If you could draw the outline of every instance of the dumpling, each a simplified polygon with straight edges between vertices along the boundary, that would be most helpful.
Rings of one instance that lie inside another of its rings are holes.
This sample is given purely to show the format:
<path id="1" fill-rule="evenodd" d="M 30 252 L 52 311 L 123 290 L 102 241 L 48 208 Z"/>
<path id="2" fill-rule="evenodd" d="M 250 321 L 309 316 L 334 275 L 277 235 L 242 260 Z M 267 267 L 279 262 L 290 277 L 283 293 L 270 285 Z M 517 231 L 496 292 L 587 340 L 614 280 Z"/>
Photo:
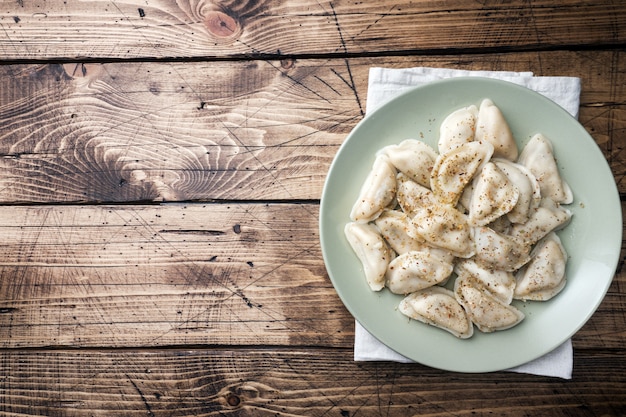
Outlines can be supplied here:
<path id="1" fill-rule="evenodd" d="M 565 271 L 567 260 L 567 254 L 558 236 L 553 232 L 537 243 L 531 254 L 531 261 L 516 273 L 517 283 L 514 295 L 515 299 L 545 301 L 550 299 L 560 292 L 564 287 L 566 283 L 566 275 Z"/>
<path id="2" fill-rule="evenodd" d="M 379 291 L 384 288 L 385 280 L 385 275 L 389 264 L 394 255 L 389 247 L 374 225 L 364 223 L 350 222 L 344 227 L 344 233 L 350 245 L 362 264 L 365 277 L 370 288 L 374 291 Z"/>
<path id="3" fill-rule="evenodd" d="M 472 228 L 471 232 L 475 248 L 475 258 L 477 262 L 486 267 L 511 272 L 518 269 L 530 260 L 530 256 L 531 246 L 525 244 L 521 241 L 513 237 L 499 233 L 486 226 Z"/>
<path id="4" fill-rule="evenodd" d="M 509 304 L 512 302 L 516 285 L 516 280 L 513 272 L 492 269 L 484 267 L 472 259 L 465 259 L 457 263 L 454 267 L 454 271 L 457 275 L 459 279 L 476 282 L 475 284 L 485 289 L 505 304 Z"/>
<path id="5" fill-rule="evenodd" d="M 515 161 L 518 157 L 518 149 L 514 137 L 506 120 L 498 107 L 489 99 L 484 99 L 481 103 L 479 109 L 476 123 L 475 140 L 480 141 L 486 141 L 490 143 L 494 146 L 494 157 L 504 158 L 511 161 Z"/>
<path id="6" fill-rule="evenodd" d="M 376 158 L 370 171 L 360 191 L 358 198 L 352 208 L 350 216 L 352 221 L 367 222 L 374 220 L 387 207 L 391 204 L 395 197 L 397 187 L 396 182 L 396 172 L 395 168 L 389 161 L 388 157 L 383 154 L 379 154 Z"/>
<path id="7" fill-rule="evenodd" d="M 437 155 L 434 149 L 424 142 L 414 139 L 407 139 L 396 145 L 391 145 L 384 147 L 381 151 L 389 157 L 389 161 L 394 165 L 397 170 L 403 173 L 419 184 L 426 187 L 430 187 L 430 173 L 436 159 Z"/>
<path id="8" fill-rule="evenodd" d="M 442 262 L 451 264 L 454 260 L 455 256 L 448 251 L 431 246 L 420 237 L 415 231 L 415 227 L 407 215 L 401 211 L 397 210 L 386 210 L 373 222 L 378 228 L 381 234 L 392 250 L 399 255 L 411 251 L 417 251 L 428 252 L 442 260 Z"/>
<path id="9" fill-rule="evenodd" d="M 519 197 L 515 206 L 507 215 L 508 219 L 513 223 L 525 223 L 528 219 L 532 210 L 538 207 L 541 199 L 541 192 L 538 181 L 530 171 L 523 165 L 499 158 L 491 159 L 501 171 L 507 176 L 509 180 L 519 191 Z"/>
<path id="10" fill-rule="evenodd" d="M 553 148 L 551 142 L 542 134 L 535 134 L 525 146 L 519 156 L 518 162 L 527 167 L 538 180 L 541 190 L 542 197 L 546 197 L 551 199 L 557 203 L 568 204 L 573 201 L 573 195 L 569 186 L 561 177 L 553 152 Z"/>
<path id="11" fill-rule="evenodd" d="M 417 183 L 404 174 L 401 173 L 397 175 L 397 192 L 396 199 L 398 204 L 405 213 L 410 216 L 414 215 L 418 208 L 427 207 L 435 203 L 436 201 L 434 195 L 430 189 Z"/>
<path id="12" fill-rule="evenodd" d="M 453 265 L 431 252 L 425 251 L 411 251 L 400 255 L 390 262 L 386 275 L 386 285 L 392 293 L 404 295 L 424 289 L 443 282 L 449 277 L 453 270 Z"/>
<path id="13" fill-rule="evenodd" d="M 465 339 L 473 336 L 473 326 L 468 316 L 463 308 L 455 298 L 453 292 L 443 287 L 431 287 L 409 295 L 402 300 L 399 305 L 399 311 L 406 316 L 419 321 L 439 328 L 447 331 L 459 338 Z"/>
<path id="14" fill-rule="evenodd" d="M 523 242 L 528 245 L 533 245 L 552 231 L 558 230 L 568 224 L 572 215 L 571 211 L 564 207 L 557 204 L 549 198 L 545 198 L 541 200 L 539 207 L 532 211 L 530 218 L 526 223 L 522 224 L 514 225 L 511 231 L 511 236 Z"/>
<path id="15" fill-rule="evenodd" d="M 465 187 L 490 159 L 493 153 L 493 146 L 487 142 L 468 142 L 457 146 L 444 154 L 440 154 L 437 159 L 431 173 L 431 188 L 435 196 L 440 202 L 453 205 L 457 203 Z"/>
<path id="16" fill-rule="evenodd" d="M 478 113 L 478 109 L 474 104 L 454 111 L 445 118 L 440 127 L 440 134 L 438 142 L 438 150 L 440 154 L 444 154 L 458 145 L 473 141 L 475 135 L 476 121 Z"/>
<path id="17" fill-rule="evenodd" d="M 470 199 L 468 221 L 471 226 L 483 226 L 488 224 L 512 210 L 516 206 L 520 194 L 518 189 L 514 186 L 505 174 L 493 162 L 488 162 L 483 168 L 478 176 L 474 181 L 472 194 Z"/>
<path id="18" fill-rule="evenodd" d="M 452 206 L 441 204 L 435 204 L 431 206 L 419 208 L 412 219 L 413 229 L 419 236 L 419 237 L 435 247 L 444 249 L 459 257 L 466 258 L 473 256 L 475 252 L 470 233 L 470 227 L 467 222 L 467 216 L 457 210 Z"/>
<path id="19" fill-rule="evenodd" d="M 488 291 L 480 286 L 475 285 L 472 280 L 458 279 L 455 282 L 454 293 L 459 303 L 464 307 L 471 321 L 475 324 L 477 328 L 483 332 L 491 332 L 508 329 L 516 325 L 522 321 L 525 316 L 522 312 L 512 305 L 504 303 Z"/>
<path id="20" fill-rule="evenodd" d="M 414 227 L 407 215 L 403 212 L 398 210 L 386 210 L 374 221 L 384 239 L 395 252 L 400 255 L 406 252 L 421 250 L 425 245 L 414 238 L 410 235 L 416 236 L 408 230 Z"/>

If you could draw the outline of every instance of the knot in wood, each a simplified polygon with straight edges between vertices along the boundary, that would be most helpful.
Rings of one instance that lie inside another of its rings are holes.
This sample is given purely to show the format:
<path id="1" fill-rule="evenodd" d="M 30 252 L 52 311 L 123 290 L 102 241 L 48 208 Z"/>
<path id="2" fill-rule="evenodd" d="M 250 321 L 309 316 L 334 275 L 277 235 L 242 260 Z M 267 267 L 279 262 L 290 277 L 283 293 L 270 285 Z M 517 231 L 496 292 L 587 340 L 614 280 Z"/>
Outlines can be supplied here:
<path id="1" fill-rule="evenodd" d="M 244 404 L 249 405 L 260 402 L 274 401 L 278 396 L 278 391 L 262 383 L 251 381 L 243 381 L 222 388 L 218 394 L 219 402 L 222 406 L 230 408 L 240 408 L 244 406 Z"/>
<path id="2" fill-rule="evenodd" d="M 237 395 L 231 392 L 226 395 L 226 402 L 229 406 L 234 407 L 239 407 L 241 404 L 241 398 Z"/>
<path id="3" fill-rule="evenodd" d="M 224 38 L 236 38 L 239 34 L 241 30 L 241 25 L 235 18 L 222 11 L 209 11 L 204 18 L 204 23 L 210 33 L 217 38 L 223 39 Z"/>
<path id="4" fill-rule="evenodd" d="M 292 58 L 285 58 L 280 61 L 282 69 L 290 69 L 294 67 L 295 65 L 296 60 Z"/>

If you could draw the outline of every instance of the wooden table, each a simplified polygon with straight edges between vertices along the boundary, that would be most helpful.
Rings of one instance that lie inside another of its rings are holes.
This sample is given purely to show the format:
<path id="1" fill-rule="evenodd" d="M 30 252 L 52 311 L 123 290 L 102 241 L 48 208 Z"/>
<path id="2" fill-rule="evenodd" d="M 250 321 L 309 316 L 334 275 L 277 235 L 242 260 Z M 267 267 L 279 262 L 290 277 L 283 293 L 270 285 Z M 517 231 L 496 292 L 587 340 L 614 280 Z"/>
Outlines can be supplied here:
<path id="1" fill-rule="evenodd" d="M 368 68 L 425 66 L 477 70 L 533 71 L 537 75 L 562 75 L 582 78 L 580 119 L 608 160 L 621 194 L 625 196 L 626 94 L 626 5 L 611 1 L 376 1 L 264 0 L 252 1 L 20 1 L 0 4 L 0 415 L 125 416 L 470 416 L 617 416 L 626 414 L 626 276 L 621 263 L 603 304 L 574 338 L 573 380 L 510 373 L 470 374 L 447 372 L 420 365 L 353 361 L 354 323 L 329 281 L 320 251 L 318 225 L 320 195 L 329 164 L 348 133 L 365 114 Z"/>

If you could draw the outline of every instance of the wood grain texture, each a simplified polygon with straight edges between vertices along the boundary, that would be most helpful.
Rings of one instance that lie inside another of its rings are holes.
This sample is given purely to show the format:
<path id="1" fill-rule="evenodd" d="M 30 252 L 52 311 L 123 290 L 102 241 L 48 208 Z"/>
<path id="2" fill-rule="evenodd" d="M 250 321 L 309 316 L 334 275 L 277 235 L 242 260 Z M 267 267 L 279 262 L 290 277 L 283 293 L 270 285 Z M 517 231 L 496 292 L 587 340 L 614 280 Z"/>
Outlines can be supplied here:
<path id="1" fill-rule="evenodd" d="M 21 195 L 23 201 L 97 201 L 225 199 L 301 199 L 318 198 L 328 165 L 356 116 L 336 106 L 344 100 L 353 100 L 354 94 L 333 68 L 315 65 L 296 70 L 290 62 L 261 62 L 256 63 L 170 64 L 51 65 L 4 68 L 4 77 L 14 80 L 3 95 L 2 115 L 5 122 L 2 127 L 2 188 L 5 195 Z M 33 85 L 33 77 L 42 88 L 35 91 L 23 91 Z"/>
<path id="2" fill-rule="evenodd" d="M 611 51 L 557 52 L 537 53 L 402 57 L 198 63 L 137 63 L 14 65 L 0 67 L 0 78 L 8 80 L 0 93 L 0 202 L 83 202 L 174 201 L 227 199 L 256 200 L 319 200 L 328 168 L 341 143 L 364 114 L 367 103 L 367 82 L 369 67 L 435 66 L 464 69 L 532 71 L 539 75 L 568 75 L 582 78 L 580 120 L 595 139 L 611 165 L 621 192 L 626 191 L 623 145 L 626 122 L 626 54 Z"/>
<path id="3" fill-rule="evenodd" d="M 343 306 L 328 278 L 319 246 L 317 230 L 317 204 L 239 204 L 172 204 L 156 206 L 66 206 L 0 207 L 0 234 L 3 238 L 0 265 L 0 348 L 55 347 L 125 348 L 180 345 L 315 346 L 352 348 L 354 339 L 354 319 Z M 620 269 L 605 299 L 594 316 L 574 337 L 576 349 L 622 349 L 626 344 L 626 307 L 623 296 L 626 274 Z"/>
<path id="4" fill-rule="evenodd" d="M 593 137 L 609 163 L 621 195 L 625 201 L 626 58 L 626 6 L 611 0 L 460 1 L 176 0 L 84 0 L 8 1 L 0 2 L 0 408 L 0 416 L 305 416 L 309 417 L 506 416 L 626 416 L 626 301 L 625 244 L 609 293 L 586 325 L 574 335 L 573 381 L 515 373 L 461 374 L 410 364 L 353 361 L 354 321 L 333 289 L 322 260 L 318 233 L 319 199 L 328 167 L 347 134 L 366 113 L 368 68 L 425 66 L 477 70 L 531 71 L 537 74 L 581 77 L 580 121 Z"/>
<path id="5" fill-rule="evenodd" d="M 576 0 L 561 1 L 505 2 L 485 1 L 467 2 L 462 0 L 372 2 L 299 0 L 196 1 L 132 0 L 110 2 L 53 0 L 44 2 L 3 2 L 0 6 L 0 57 L 13 60 L 53 58 L 79 59 L 83 57 L 113 58 L 234 57 L 242 56 L 394 53 L 441 50 L 518 49 L 611 45 L 622 45 L 626 39 L 626 7 L 609 0 L 583 2 Z"/>
<path id="6" fill-rule="evenodd" d="M 6 415 L 88 416 L 97 415 L 154 416 L 301 416 L 311 417 L 334 416 L 344 417 L 413 416 L 483 416 L 492 415 L 515 417 L 539 415 L 549 417 L 574 416 L 621 416 L 626 410 L 626 396 L 622 388 L 625 382 L 626 364 L 624 357 L 609 352 L 591 355 L 581 352 L 574 370 L 575 380 L 569 381 L 503 372 L 479 375 L 461 374 L 439 371 L 416 364 L 370 363 L 354 363 L 349 351 L 310 349 L 275 350 L 271 351 L 239 349 L 235 350 L 182 350 L 98 352 L 54 351 L 1 352 L 0 360 L 0 411 Z"/>
<path id="7" fill-rule="evenodd" d="M 0 208 L 3 258 L 0 262 L 0 295 L 0 347 L 57 346 L 157 346 L 187 344 L 234 345 L 348 345 L 353 324 L 328 279 L 320 252 L 317 230 L 317 207 L 313 205 L 192 204 L 167 206 L 117 206 Z"/>

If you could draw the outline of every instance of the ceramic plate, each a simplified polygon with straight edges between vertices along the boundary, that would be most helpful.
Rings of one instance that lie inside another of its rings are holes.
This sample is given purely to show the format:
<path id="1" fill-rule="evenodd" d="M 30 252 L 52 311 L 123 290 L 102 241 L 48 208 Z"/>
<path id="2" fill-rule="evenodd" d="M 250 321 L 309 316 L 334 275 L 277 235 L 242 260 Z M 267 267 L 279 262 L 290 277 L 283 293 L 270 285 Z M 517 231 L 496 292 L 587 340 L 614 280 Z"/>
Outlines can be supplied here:
<path id="1" fill-rule="evenodd" d="M 448 79 L 425 85 L 406 92 L 365 117 L 352 131 L 339 150 L 330 168 L 323 191 L 320 215 L 320 235 L 323 255 L 330 278 L 345 306 L 362 326 L 390 348 L 415 361 L 432 367 L 461 372 L 484 372 L 501 370 L 520 365 L 548 353 L 563 343 L 582 327 L 598 307 L 606 293 L 614 275 L 621 247 L 622 219 L 620 202 L 613 176 L 603 155 L 594 141 L 580 124 L 562 108 L 540 94 L 508 82 L 473 77 Z M 479 105 L 482 98 L 490 98 L 503 112 L 521 148 L 536 132 L 541 132 L 552 141 L 561 173 L 574 191 L 574 202 L 567 207 L 573 212 L 572 221 L 559 235 L 570 257 L 566 272 L 568 280 L 565 288 L 558 296 L 547 302 L 513 302 L 527 317 L 513 329 L 487 334 L 476 331 L 471 339 L 458 339 L 447 332 L 407 318 L 396 310 L 402 297 L 388 291 L 372 292 L 366 283 L 360 263 L 345 238 L 343 230 L 360 189 L 372 165 L 376 152 L 385 145 L 398 143 L 407 138 L 421 139 L 436 149 L 439 127 L 444 117 L 454 110 L 472 104 Z"/>

